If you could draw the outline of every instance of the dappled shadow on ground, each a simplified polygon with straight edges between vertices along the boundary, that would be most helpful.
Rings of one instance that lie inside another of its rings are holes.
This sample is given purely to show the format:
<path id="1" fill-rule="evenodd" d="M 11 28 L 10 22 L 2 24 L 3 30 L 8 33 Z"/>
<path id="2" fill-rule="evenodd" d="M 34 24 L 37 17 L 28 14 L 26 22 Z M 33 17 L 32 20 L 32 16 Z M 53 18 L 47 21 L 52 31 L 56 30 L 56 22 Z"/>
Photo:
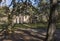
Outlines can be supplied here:
<path id="1" fill-rule="evenodd" d="M 54 39 L 54 41 L 60 41 L 60 29 L 56 29 Z"/>
<path id="2" fill-rule="evenodd" d="M 41 34 L 41 33 L 28 30 L 17 29 L 14 33 L 12 33 L 6 34 L 4 31 L 4 33 L 0 35 L 0 41 L 43 41 L 45 39 L 45 35 L 47 34 Z"/>
<path id="3" fill-rule="evenodd" d="M 7 34 L 4 32 L 3 33 L 0 33 L 0 41 L 42 41 L 45 40 L 45 36 L 46 36 L 46 29 L 38 29 L 36 30 L 36 29 L 31 30 L 31 29 L 28 29 L 28 30 L 27 29 L 17 29 L 14 31 L 14 33 L 9 33 L 9 34 Z M 60 36 L 58 35 L 60 32 L 59 32 L 60 30 L 58 31 L 58 30 L 56 31 L 57 33 L 55 34 L 55 38 L 54 41 L 60 41 L 60 38 L 57 37 Z M 58 36 L 57 36 L 58 35 Z"/>

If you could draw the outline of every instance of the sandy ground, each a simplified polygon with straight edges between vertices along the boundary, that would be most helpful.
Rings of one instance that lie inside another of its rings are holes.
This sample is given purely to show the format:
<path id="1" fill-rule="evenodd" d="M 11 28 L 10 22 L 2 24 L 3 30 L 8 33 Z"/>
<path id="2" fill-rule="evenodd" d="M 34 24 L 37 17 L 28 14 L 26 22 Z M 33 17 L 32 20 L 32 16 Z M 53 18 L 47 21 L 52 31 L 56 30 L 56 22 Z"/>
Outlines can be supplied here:
<path id="1" fill-rule="evenodd" d="M 48 29 L 42 29 L 44 28 L 38 29 L 26 29 L 20 28 L 18 29 L 17 29 L 13 32 L 15 33 L 4 34 L 6 33 L 0 33 L 0 41 L 41 41 L 45 40 L 46 34 L 46 30 Z M 55 41 L 60 41 L 60 29 L 57 29 L 55 33 Z"/>

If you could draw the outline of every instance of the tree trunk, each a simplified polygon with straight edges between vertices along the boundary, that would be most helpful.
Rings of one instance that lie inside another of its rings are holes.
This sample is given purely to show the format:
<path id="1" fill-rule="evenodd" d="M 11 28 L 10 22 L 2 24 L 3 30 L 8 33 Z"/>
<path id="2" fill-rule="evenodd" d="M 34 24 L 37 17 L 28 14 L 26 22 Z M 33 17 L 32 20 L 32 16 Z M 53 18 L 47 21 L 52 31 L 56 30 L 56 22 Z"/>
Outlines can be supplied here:
<path id="1" fill-rule="evenodd" d="M 49 19 L 48 23 L 49 21 L 48 26 L 47 33 L 45 41 L 53 41 L 54 33 L 56 29 L 56 24 L 55 26 L 56 22 L 57 12 L 56 8 L 57 6 L 57 0 L 50 0 L 50 14 Z"/>
<path id="2" fill-rule="evenodd" d="M 13 11 L 12 9 L 11 13 L 8 14 L 8 25 L 6 31 L 6 32 L 10 33 L 7 31 L 11 30 L 9 31 L 13 32 L 14 25 L 16 25 L 11 21 L 14 19 L 12 19 L 15 8 L 15 4 L 16 6 L 15 1 L 16 0 L 12 0 L 13 7 Z"/>

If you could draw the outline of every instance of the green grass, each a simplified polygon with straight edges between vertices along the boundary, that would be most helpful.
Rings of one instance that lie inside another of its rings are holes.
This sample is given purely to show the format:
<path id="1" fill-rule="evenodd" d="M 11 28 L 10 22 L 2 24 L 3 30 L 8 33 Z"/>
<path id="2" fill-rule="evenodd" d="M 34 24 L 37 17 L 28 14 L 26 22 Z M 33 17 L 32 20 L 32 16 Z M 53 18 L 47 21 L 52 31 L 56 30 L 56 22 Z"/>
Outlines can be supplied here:
<path id="1" fill-rule="evenodd" d="M 24 28 L 47 28 L 48 26 L 48 24 L 46 22 L 45 24 L 41 23 L 35 23 L 37 24 L 31 23 L 33 24 L 25 24 L 30 26 L 32 27 L 28 27 L 22 24 L 16 24 L 15 27 L 18 27 L 21 28 L 19 27 Z M 60 29 L 60 23 L 58 23 L 57 22 L 56 27 Z"/>
<path id="2" fill-rule="evenodd" d="M 60 23 L 56 23 L 56 26 L 59 30 L 60 28 Z"/>
<path id="3" fill-rule="evenodd" d="M 31 26 L 29 27 L 22 24 L 16 24 L 15 27 L 24 28 L 39 28 L 43 27 L 43 28 L 47 27 L 47 24 L 35 23 L 37 24 L 31 23 L 33 24 L 25 24 Z"/>
<path id="4" fill-rule="evenodd" d="M 22 24 L 16 24 L 14 28 L 47 28 L 48 24 L 46 23 L 35 23 L 37 24 L 33 23 L 29 23 L 31 24 L 26 24 L 27 26 L 26 26 Z M 60 28 L 60 23 L 57 23 L 56 26 L 58 28 Z M 5 26 L 0 25 L 0 29 Z M 27 27 L 29 26 L 30 26 L 31 27 Z"/>

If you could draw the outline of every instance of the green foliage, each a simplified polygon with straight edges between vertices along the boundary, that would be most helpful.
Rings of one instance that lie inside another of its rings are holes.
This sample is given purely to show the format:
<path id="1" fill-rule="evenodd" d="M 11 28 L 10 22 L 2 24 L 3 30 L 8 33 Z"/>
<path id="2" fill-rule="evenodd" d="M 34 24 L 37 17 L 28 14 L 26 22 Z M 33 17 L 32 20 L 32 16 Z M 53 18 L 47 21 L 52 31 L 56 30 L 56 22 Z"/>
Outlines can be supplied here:
<path id="1" fill-rule="evenodd" d="M 37 8 L 36 8 L 31 4 L 27 2 L 28 3 L 22 2 L 20 3 L 15 3 L 14 7 L 13 5 L 13 11 L 12 9 L 13 14 L 17 15 L 22 14 L 27 14 L 32 15 L 40 13 L 39 12 Z"/>
<path id="2" fill-rule="evenodd" d="M 9 13 L 9 7 L 5 6 L 4 7 L 0 7 L 0 14 L 5 15 L 8 13 Z"/>

